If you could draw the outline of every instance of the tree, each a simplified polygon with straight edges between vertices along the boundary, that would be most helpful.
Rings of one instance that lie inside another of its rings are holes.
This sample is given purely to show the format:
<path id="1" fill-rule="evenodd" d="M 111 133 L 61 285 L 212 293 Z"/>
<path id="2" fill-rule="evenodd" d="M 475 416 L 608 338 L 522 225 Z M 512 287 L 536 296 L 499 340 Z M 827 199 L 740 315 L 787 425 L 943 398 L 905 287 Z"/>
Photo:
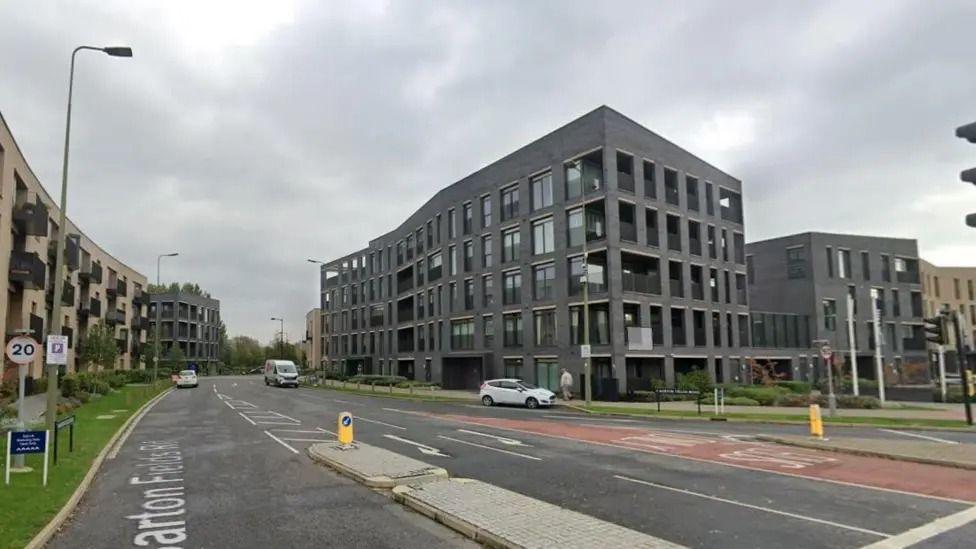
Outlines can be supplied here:
<path id="1" fill-rule="evenodd" d="M 211 297 L 210 293 L 203 290 L 197 283 L 185 282 L 182 284 L 175 282 L 168 284 L 157 285 L 150 283 L 147 288 L 148 293 L 152 294 L 163 293 L 174 293 L 178 292 L 188 294 L 206 297 Z"/>
<path id="2" fill-rule="evenodd" d="M 265 350 L 257 340 L 246 336 L 240 335 L 230 339 L 227 344 L 228 358 L 227 363 L 233 371 L 240 373 L 244 373 L 262 365 L 266 357 Z"/>
<path id="3" fill-rule="evenodd" d="M 93 366 L 105 368 L 114 368 L 118 355 L 118 349 L 115 339 L 114 329 L 106 325 L 104 321 L 99 321 L 96 325 L 91 327 L 82 344 L 81 357 L 82 362 L 88 367 Z"/>
<path id="4" fill-rule="evenodd" d="M 170 348 L 166 355 L 165 364 L 169 368 L 171 373 L 177 373 L 184 369 L 186 364 L 186 357 L 179 345 L 174 344 Z"/>

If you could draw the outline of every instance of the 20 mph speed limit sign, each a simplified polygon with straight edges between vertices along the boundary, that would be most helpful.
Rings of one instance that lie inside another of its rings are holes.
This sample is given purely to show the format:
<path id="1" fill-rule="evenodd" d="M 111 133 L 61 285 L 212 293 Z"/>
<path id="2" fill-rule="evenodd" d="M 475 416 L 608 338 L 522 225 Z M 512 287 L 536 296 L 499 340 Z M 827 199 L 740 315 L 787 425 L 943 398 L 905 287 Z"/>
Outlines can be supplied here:
<path id="1" fill-rule="evenodd" d="M 18 336 L 11 339 L 6 346 L 6 356 L 13 362 L 19 364 L 28 364 L 32 362 L 37 355 L 38 351 L 38 344 L 33 338 L 25 336 Z"/>

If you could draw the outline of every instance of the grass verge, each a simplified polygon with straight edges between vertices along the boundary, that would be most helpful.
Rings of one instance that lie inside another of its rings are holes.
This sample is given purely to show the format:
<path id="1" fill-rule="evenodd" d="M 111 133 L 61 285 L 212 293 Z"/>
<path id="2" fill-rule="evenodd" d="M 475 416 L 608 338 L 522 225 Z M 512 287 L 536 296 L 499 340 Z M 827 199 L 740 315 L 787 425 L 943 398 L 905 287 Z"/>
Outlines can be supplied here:
<path id="1" fill-rule="evenodd" d="M 57 514 L 87 473 L 94 459 L 124 422 L 146 402 L 169 386 L 161 385 L 155 389 L 148 386 L 127 386 L 73 410 L 76 420 L 73 452 L 68 452 L 68 431 L 64 430 L 60 433 L 58 465 L 53 465 L 53 445 L 47 487 L 42 487 L 43 454 L 27 455 L 25 462 L 35 470 L 29 473 L 11 474 L 11 486 L 0 486 L 0 548 L 22 548 Z M 0 446 L 5 453 L 7 442 L 5 433 Z M 114 415 L 112 419 L 95 419 L 101 415 Z"/>
<path id="2" fill-rule="evenodd" d="M 580 410 L 596 414 L 621 415 L 647 417 L 657 417 L 679 419 L 693 419 L 708 420 L 713 417 L 720 417 L 732 421 L 775 423 L 804 424 L 808 423 L 808 416 L 804 414 L 729 413 L 719 416 L 714 416 L 707 412 L 699 416 L 695 411 L 675 410 L 663 410 L 659 412 L 653 409 L 639 409 L 609 406 L 573 406 Z M 920 418 L 895 418 L 858 416 L 836 417 L 832 418 L 825 415 L 823 418 L 824 424 L 887 427 L 949 428 L 971 430 L 964 421 Z"/>
<path id="3" fill-rule="evenodd" d="M 388 398 L 395 398 L 407 400 L 433 401 L 440 402 L 454 402 L 477 403 L 478 401 L 474 399 L 437 395 L 436 391 L 432 392 L 424 389 L 417 389 L 413 394 L 396 392 L 390 393 L 386 387 L 377 387 L 375 392 L 369 389 L 356 389 L 352 387 L 343 388 L 340 386 L 322 386 L 320 387 L 308 387 L 315 389 L 330 390 L 366 396 L 372 396 Z"/>

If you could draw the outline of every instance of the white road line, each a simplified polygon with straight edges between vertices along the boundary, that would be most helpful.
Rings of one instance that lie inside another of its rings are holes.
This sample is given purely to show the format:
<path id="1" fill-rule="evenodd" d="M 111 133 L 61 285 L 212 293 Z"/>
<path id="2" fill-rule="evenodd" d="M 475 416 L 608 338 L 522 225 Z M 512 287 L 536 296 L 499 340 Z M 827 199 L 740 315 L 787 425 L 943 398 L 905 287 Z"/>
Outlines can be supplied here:
<path id="1" fill-rule="evenodd" d="M 542 458 L 537 457 L 502 449 L 495 448 L 488 446 L 449 437 L 442 435 L 438 435 L 439 438 L 462 444 L 498 452 L 536 461 L 543 461 Z"/>
<path id="2" fill-rule="evenodd" d="M 867 529 L 826 520 L 810 517 L 728 499 L 683 489 L 618 475 L 614 475 L 614 478 L 634 483 L 671 491 L 724 503 L 730 504 L 752 509 L 789 517 L 797 519 L 868 534 L 885 538 L 892 537 L 889 534 Z"/>
<path id="3" fill-rule="evenodd" d="M 955 529 L 976 520 L 976 507 L 971 507 L 957 513 L 939 518 L 931 522 L 909 530 L 885 540 L 880 541 L 863 547 L 862 549 L 894 549 L 905 548 L 948 531 Z"/>
<path id="4" fill-rule="evenodd" d="M 282 438 L 281 440 L 293 442 L 312 442 L 316 443 L 329 442 L 331 441 L 327 439 L 316 439 L 294 438 Z"/>
<path id="5" fill-rule="evenodd" d="M 287 448 L 296 454 L 299 454 L 299 451 L 269 432 L 270 431 L 265 430 L 264 433 L 280 444 Z"/>
<path id="6" fill-rule="evenodd" d="M 957 444 L 959 442 L 926 435 L 904 431 L 895 430 L 889 429 L 884 429 L 882 428 L 878 430 L 890 433 L 905 436 L 914 437 L 922 439 L 949 444 Z"/>
<path id="7" fill-rule="evenodd" d="M 359 416 L 354 416 L 355 420 L 368 422 L 386 426 L 392 428 L 403 430 L 407 430 L 405 427 L 399 426 L 384 422 L 370 419 Z"/>
<path id="8" fill-rule="evenodd" d="M 547 418 L 562 419 L 582 419 L 586 420 L 588 416 L 555 415 L 544 415 L 542 416 Z M 638 420 L 625 419 L 602 418 L 596 419 L 596 421 L 605 422 L 634 423 Z M 593 421 L 593 419 L 589 419 L 589 421 Z"/>
<path id="9" fill-rule="evenodd" d="M 302 422 L 298 420 L 285 415 L 278 412 L 271 411 L 270 413 L 274 414 L 281 418 L 288 419 L 297 423 L 301 423 Z"/>
<path id="10" fill-rule="evenodd" d="M 275 428 L 269 430 L 276 432 L 300 433 L 319 433 L 323 431 L 319 430 L 305 430 L 287 429 L 283 429 Z"/>
<path id="11" fill-rule="evenodd" d="M 226 400 L 222 401 L 230 408 L 233 410 L 236 410 L 236 408 L 229 403 L 230 402 Z"/>
<path id="12" fill-rule="evenodd" d="M 399 413 L 413 415 L 424 415 L 424 413 L 422 412 L 392 408 L 381 408 L 381 410 L 386 411 Z"/>
<path id="13" fill-rule="evenodd" d="M 331 434 L 334 436 L 337 436 L 337 433 L 325 429 L 320 427 L 317 427 L 316 429 L 321 432 L 323 432 Z"/>
<path id="14" fill-rule="evenodd" d="M 486 433 L 464 429 L 457 429 L 460 432 L 494 439 L 501 443 L 509 445 L 531 447 L 531 445 L 525 444 L 519 440 L 515 439 L 502 437 Z"/>
<path id="15" fill-rule="evenodd" d="M 239 415 L 249 422 L 253 425 L 256 425 L 256 423 L 250 418 L 244 414 L 239 412 Z"/>
<path id="16" fill-rule="evenodd" d="M 389 434 L 382 435 L 386 438 L 404 443 L 413 445 L 421 452 L 427 455 L 435 455 L 441 457 L 452 457 L 443 453 L 438 449 L 422 443 Z"/>
<path id="17" fill-rule="evenodd" d="M 296 426 L 301 424 L 299 422 L 298 424 L 291 422 L 283 422 L 263 421 L 257 421 L 256 424 L 269 425 L 279 425 Z"/>

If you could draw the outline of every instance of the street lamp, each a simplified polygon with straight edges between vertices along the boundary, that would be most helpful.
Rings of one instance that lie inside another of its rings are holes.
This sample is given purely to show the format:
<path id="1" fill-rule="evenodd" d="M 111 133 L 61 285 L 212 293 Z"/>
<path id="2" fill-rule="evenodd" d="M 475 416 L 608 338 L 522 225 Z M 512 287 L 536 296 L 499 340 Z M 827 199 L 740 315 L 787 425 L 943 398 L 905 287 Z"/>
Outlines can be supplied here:
<path id="1" fill-rule="evenodd" d="M 67 231 L 66 220 L 67 186 L 73 81 L 76 54 L 82 50 L 100 51 L 108 55 L 118 57 L 132 57 L 132 50 L 128 47 L 105 47 L 79 46 L 72 51 L 69 74 L 69 88 L 66 119 L 66 127 L 63 157 L 62 180 L 60 202 L 59 225 L 54 273 L 55 283 L 52 308 L 52 321 L 49 333 L 59 335 L 62 330 L 61 302 L 64 282 L 62 274 L 64 267 L 65 244 Z M 53 364 L 48 364 L 48 379 L 46 415 L 47 428 L 50 432 L 54 431 L 57 409 L 57 401 L 59 392 L 58 383 L 58 366 Z"/>
<path id="2" fill-rule="evenodd" d="M 155 327 L 154 350 L 153 381 L 154 388 L 157 380 L 158 368 L 160 357 L 160 338 L 161 322 L 160 317 L 161 301 L 157 301 L 156 306 L 156 318 Z M 157 270 L 156 285 L 158 290 L 161 285 L 161 279 L 160 275 L 161 265 L 161 259 L 164 257 L 174 257 L 179 255 L 178 251 L 171 253 L 157 255 Z"/>
<path id="3" fill-rule="evenodd" d="M 272 317 L 269 319 L 273 321 L 280 321 L 279 344 L 279 358 L 284 358 L 284 352 L 283 347 L 284 343 L 283 338 L 283 324 L 284 318 Z"/>
<path id="4" fill-rule="evenodd" d="M 586 209 L 587 199 L 586 195 L 589 190 L 597 190 L 599 186 L 599 180 L 595 179 L 591 189 L 585 188 L 584 168 L 583 159 L 581 158 L 570 163 L 576 166 L 579 176 L 581 197 L 579 205 L 582 219 L 582 271 L 581 280 L 583 295 L 583 340 L 582 344 L 587 350 L 589 355 L 590 345 L 589 318 L 589 277 L 587 237 L 587 220 Z M 585 405 L 590 406 L 592 398 L 592 375 L 591 358 L 588 356 L 583 358 L 584 362 L 584 391 Z"/>

